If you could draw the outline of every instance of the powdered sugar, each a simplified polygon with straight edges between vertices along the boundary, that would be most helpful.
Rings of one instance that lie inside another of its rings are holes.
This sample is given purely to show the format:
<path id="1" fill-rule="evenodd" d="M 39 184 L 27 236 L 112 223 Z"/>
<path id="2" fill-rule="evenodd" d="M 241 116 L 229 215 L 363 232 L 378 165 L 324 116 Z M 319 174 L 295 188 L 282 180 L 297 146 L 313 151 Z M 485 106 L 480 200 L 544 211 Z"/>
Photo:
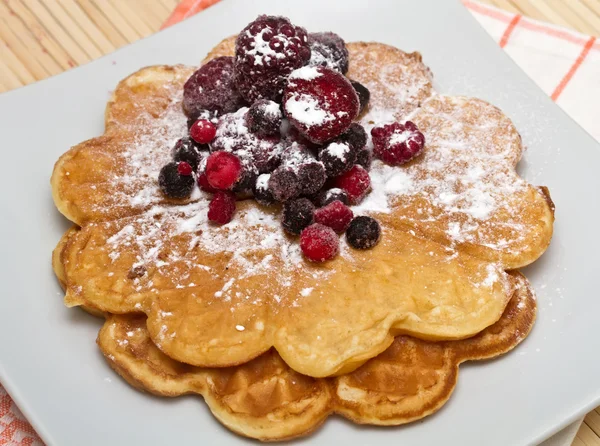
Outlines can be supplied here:
<path id="1" fill-rule="evenodd" d="M 329 144 L 326 149 L 330 154 L 340 159 L 341 160 L 345 160 L 347 155 L 350 151 L 350 147 L 345 143 L 339 143 L 336 142 Z"/>
<path id="2" fill-rule="evenodd" d="M 316 66 L 308 65 L 295 70 L 290 74 L 289 79 L 313 80 L 323 75 L 319 71 Z"/>
<path id="3" fill-rule="evenodd" d="M 315 126 L 320 126 L 335 119 L 335 116 L 329 111 L 322 109 L 318 101 L 310 95 L 304 94 L 294 94 L 288 98 L 285 104 L 285 108 L 288 114 L 294 118 L 295 120 L 308 127 Z"/>

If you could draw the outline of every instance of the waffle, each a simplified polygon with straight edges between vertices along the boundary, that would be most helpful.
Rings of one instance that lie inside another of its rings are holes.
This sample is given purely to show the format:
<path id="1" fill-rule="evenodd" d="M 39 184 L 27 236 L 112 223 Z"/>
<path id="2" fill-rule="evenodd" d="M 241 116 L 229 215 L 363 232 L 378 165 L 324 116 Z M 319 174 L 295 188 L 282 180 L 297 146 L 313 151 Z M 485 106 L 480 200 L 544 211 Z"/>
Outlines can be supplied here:
<path id="1" fill-rule="evenodd" d="M 186 120 L 180 108 L 182 84 L 192 72 L 191 68 L 158 66 L 142 69 L 120 83 L 107 107 L 105 135 L 77 145 L 59 159 L 52 178 L 53 194 L 58 209 L 82 228 L 69 239 L 61 253 L 67 288 L 65 303 L 117 314 L 145 313 L 149 335 L 158 347 L 173 359 L 196 366 L 219 367 L 243 364 L 275 347 L 285 362 L 296 371 L 315 378 L 348 373 L 388 348 L 396 335 L 408 334 L 427 340 L 452 340 L 472 337 L 499 319 L 515 288 L 515 279 L 504 271 L 522 266 L 538 258 L 547 247 L 552 234 L 553 206 L 545 190 L 533 187 L 518 177 L 514 168 L 522 152 L 521 140 L 510 120 L 496 108 L 480 100 L 434 94 L 430 74 L 417 53 L 408 54 L 387 45 L 375 43 L 349 43 L 350 61 L 348 76 L 368 86 L 372 95 L 368 111 L 360 119 L 367 129 L 374 123 L 407 116 L 420 125 L 428 142 L 423 155 L 402 168 L 392 168 L 375 161 L 372 171 L 373 190 L 355 212 L 374 215 L 383 225 L 383 242 L 367 252 L 353 250 L 342 242 L 340 257 L 320 266 L 303 261 L 297 243 L 282 232 L 275 209 L 263 209 L 251 201 L 241 202 L 233 223 L 217 228 L 206 222 L 207 197 L 198 191 L 188 200 L 167 200 L 156 186 L 157 170 L 170 159 L 170 146 L 186 132 Z M 232 48 L 230 38 L 211 54 L 224 55 Z"/>
<path id="2" fill-rule="evenodd" d="M 245 364 L 230 368 L 203 369 L 174 361 L 158 349 L 147 332 L 145 315 L 117 315 L 109 317 L 99 333 L 98 343 L 110 366 L 136 388 L 158 395 L 173 397 L 190 393 L 201 394 L 215 417 L 228 428 L 242 435 L 263 440 L 281 440 L 306 434 L 315 429 L 332 413 L 337 413 L 355 422 L 380 425 L 399 425 L 422 418 L 438 410 L 449 398 L 457 382 L 459 364 L 465 361 L 492 358 L 509 351 L 526 337 L 533 325 L 536 311 L 536 302 L 526 279 L 518 273 L 512 273 L 517 284 L 515 293 L 500 320 L 476 336 L 466 340 L 434 343 L 399 335 L 386 351 L 351 373 L 337 378 L 311 378 L 293 371 L 273 349 Z"/>

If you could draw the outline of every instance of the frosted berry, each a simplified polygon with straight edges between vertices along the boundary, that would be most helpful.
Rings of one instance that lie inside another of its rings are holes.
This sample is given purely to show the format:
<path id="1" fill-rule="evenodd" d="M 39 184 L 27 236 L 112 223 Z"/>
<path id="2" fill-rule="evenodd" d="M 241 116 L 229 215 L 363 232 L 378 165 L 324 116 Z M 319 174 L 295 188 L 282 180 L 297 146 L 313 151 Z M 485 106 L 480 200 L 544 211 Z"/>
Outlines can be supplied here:
<path id="1" fill-rule="evenodd" d="M 347 193 L 343 190 L 339 188 L 334 188 L 327 190 L 325 190 L 318 194 L 315 200 L 318 206 L 322 207 L 327 205 L 334 201 L 338 200 L 339 201 L 346 205 L 349 205 L 349 199 Z"/>
<path id="2" fill-rule="evenodd" d="M 230 113 L 235 111 L 244 105 L 243 99 L 236 89 L 234 81 L 234 57 L 219 57 L 210 61 L 201 67 L 188 79 L 184 85 L 183 102 L 183 108 L 187 116 L 193 119 L 197 119 L 201 112 L 208 111 L 218 114 Z"/>
<path id="3" fill-rule="evenodd" d="M 339 238 L 333 229 L 318 223 L 314 223 L 303 230 L 301 234 L 300 243 L 301 250 L 307 259 L 314 262 L 322 262 L 333 259 L 339 252 Z"/>
<path id="4" fill-rule="evenodd" d="M 333 177 L 338 176 L 350 169 L 354 164 L 356 156 L 356 153 L 349 143 L 337 140 L 324 147 L 319 153 L 319 159 L 323 164 L 326 172 L 329 177 Z"/>
<path id="5" fill-rule="evenodd" d="M 208 120 L 203 119 L 199 119 L 194 123 L 190 129 L 190 135 L 192 139 L 196 142 L 200 144 L 207 144 L 211 142 L 214 138 L 216 133 L 216 129 L 215 125 Z"/>
<path id="6" fill-rule="evenodd" d="M 240 179 L 242 172 L 242 167 L 240 159 L 233 154 L 222 151 L 218 151 L 212 153 L 207 159 L 205 171 L 208 183 L 215 189 L 224 190 L 231 189 Z"/>
<path id="7" fill-rule="evenodd" d="M 357 123 L 352 123 L 349 127 L 340 137 L 341 140 L 345 141 L 350 144 L 353 149 L 358 152 L 366 146 L 367 140 L 367 134 L 363 126 Z"/>
<path id="8" fill-rule="evenodd" d="M 326 169 L 322 163 L 315 160 L 311 160 L 299 165 L 297 168 L 297 175 L 301 192 L 303 195 L 311 195 L 319 191 L 324 185 L 327 179 Z"/>
<path id="9" fill-rule="evenodd" d="M 296 70 L 290 75 L 283 96 L 283 103 L 284 111 L 291 124 L 299 130 L 310 141 L 320 144 L 333 139 L 343 133 L 357 116 L 359 111 L 359 103 L 357 94 L 351 84 L 341 73 L 322 66 L 316 67 L 307 66 Z"/>
<path id="10" fill-rule="evenodd" d="M 225 115 L 220 118 L 217 127 L 216 135 L 211 144 L 212 151 L 225 151 L 234 153 L 239 157 L 245 170 L 257 173 L 266 173 L 271 171 L 277 167 L 279 163 L 281 154 L 280 135 L 264 136 L 250 132 L 247 126 L 247 114 L 249 109 L 244 107 L 234 113 Z"/>
<path id="11" fill-rule="evenodd" d="M 355 90 L 358 96 L 360 105 L 360 113 L 361 115 L 367 106 L 370 99 L 370 91 L 363 85 L 355 81 L 350 81 Z"/>
<path id="12" fill-rule="evenodd" d="M 255 183 L 253 190 L 254 197 L 259 204 L 266 206 L 273 204 L 275 200 L 270 190 L 269 189 L 268 184 L 271 174 L 260 174 Z"/>
<path id="13" fill-rule="evenodd" d="M 370 168 L 372 161 L 373 155 L 371 150 L 365 147 L 357 152 L 356 157 L 356 164 L 357 164 L 363 167 L 368 170 Z"/>
<path id="14" fill-rule="evenodd" d="M 280 128 L 282 121 L 282 113 L 279 104 L 269 100 L 263 99 L 255 102 L 250 106 L 246 116 L 246 123 L 249 130 L 253 133 L 264 136 L 280 134 Z"/>
<path id="15" fill-rule="evenodd" d="M 194 173 L 193 172 L 192 166 L 188 163 L 184 161 L 180 161 L 178 164 L 177 170 L 180 175 L 186 176 L 190 176 Z"/>
<path id="16" fill-rule="evenodd" d="M 299 198 L 297 199 L 288 201 L 284 204 L 282 214 L 282 225 L 285 231 L 293 235 L 300 235 L 301 231 L 308 226 L 313 223 L 314 219 L 314 215 L 313 215 L 315 208 L 311 201 L 305 198 Z"/>
<path id="17" fill-rule="evenodd" d="M 317 209 L 314 213 L 314 219 L 316 223 L 322 224 L 331 228 L 338 233 L 343 233 L 348 227 L 353 218 L 353 213 L 351 209 L 340 201 L 336 200 L 321 208 Z"/>
<path id="18" fill-rule="evenodd" d="M 394 166 L 400 165 L 409 161 L 421 153 L 425 143 L 425 137 L 411 121 L 408 121 L 404 124 L 396 122 L 378 127 L 374 127 L 371 131 L 373 142 L 373 151 L 375 156 L 387 164 Z"/>
<path id="19" fill-rule="evenodd" d="M 218 190 L 213 187 L 212 187 L 208 181 L 207 177 L 205 172 L 203 172 L 198 175 L 197 182 L 200 189 L 204 191 L 209 193 L 213 193 L 217 191 Z"/>
<path id="20" fill-rule="evenodd" d="M 173 149 L 173 159 L 178 162 L 183 161 L 187 162 L 191 166 L 194 171 L 196 171 L 201 159 L 201 155 L 199 151 L 209 147 L 205 146 L 199 145 L 192 140 L 190 137 L 185 137 L 178 140 L 175 145 Z"/>
<path id="21" fill-rule="evenodd" d="M 284 202 L 300 195 L 301 191 L 299 181 L 295 172 L 290 168 L 282 166 L 276 169 L 270 176 L 268 183 L 268 188 L 275 200 L 280 202 Z"/>
<path id="22" fill-rule="evenodd" d="M 179 162 L 170 162 L 163 167 L 160 171 L 158 179 L 160 190 L 167 196 L 173 198 L 186 198 L 190 196 L 195 182 L 193 175 L 191 175 L 191 166 L 187 165 L 190 169 L 190 174 L 186 175 L 179 174 Z"/>
<path id="23" fill-rule="evenodd" d="M 367 249 L 371 248 L 377 244 L 380 238 L 381 230 L 379 223 L 373 218 L 366 216 L 360 216 L 353 219 L 346 232 L 346 237 L 349 245 L 356 249 Z"/>
<path id="24" fill-rule="evenodd" d="M 309 33 L 308 40 L 311 51 L 311 57 L 309 63 L 312 66 L 324 66 L 340 72 L 344 75 L 348 70 L 349 58 L 349 54 L 344 41 L 340 36 L 332 32 L 321 32 L 317 33 Z"/>
<path id="25" fill-rule="evenodd" d="M 240 178 L 231 189 L 233 192 L 242 194 L 247 195 L 251 193 L 256 182 L 258 174 L 255 170 L 251 170 L 243 168 L 241 173 Z"/>
<path id="26" fill-rule="evenodd" d="M 236 40 L 235 51 L 235 83 L 242 96 L 251 104 L 259 99 L 268 99 L 279 102 L 285 84 L 286 78 L 294 69 L 304 66 L 310 58 L 310 49 L 306 32 L 303 28 L 295 26 L 285 17 L 260 15 L 257 19 L 246 26 L 239 34 Z"/>
<path id="27" fill-rule="evenodd" d="M 232 220 L 236 207 L 236 199 L 234 193 L 227 191 L 217 191 L 214 195 L 209 204 L 208 215 L 208 220 L 221 225 L 228 223 Z"/>
<path id="28" fill-rule="evenodd" d="M 334 185 L 339 188 L 343 189 L 347 194 L 351 204 L 357 204 L 362 200 L 369 190 L 371 186 L 370 178 L 368 172 L 362 167 L 358 165 L 354 165 L 351 169 L 340 176 L 334 179 Z"/>

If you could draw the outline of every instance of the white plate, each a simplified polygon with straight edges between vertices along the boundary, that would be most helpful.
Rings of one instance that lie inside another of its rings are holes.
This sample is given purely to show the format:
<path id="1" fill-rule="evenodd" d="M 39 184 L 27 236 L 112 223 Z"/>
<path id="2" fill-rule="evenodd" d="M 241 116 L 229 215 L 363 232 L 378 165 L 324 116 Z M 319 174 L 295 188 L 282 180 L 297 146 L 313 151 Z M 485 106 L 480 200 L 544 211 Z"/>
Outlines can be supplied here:
<path id="1" fill-rule="evenodd" d="M 48 182 L 54 161 L 73 144 L 102 133 L 104 105 L 117 81 L 144 65 L 164 63 L 197 63 L 221 38 L 235 33 L 260 13 L 284 14 L 311 30 L 333 30 L 348 40 L 375 40 L 421 52 L 433 71 L 439 91 L 477 96 L 500 106 L 515 122 L 529 148 L 519 170 L 532 182 L 549 186 L 557 207 L 556 233 L 549 251 L 526 272 L 538 292 L 540 311 L 533 333 L 516 351 L 499 360 L 462 366 L 458 387 L 450 401 L 437 415 L 398 429 L 357 426 L 332 416 L 309 440 L 317 444 L 375 445 L 404 444 L 518 445 L 539 442 L 600 403 L 600 366 L 597 321 L 600 314 L 598 275 L 600 201 L 593 197 L 600 188 L 600 152 L 598 145 L 543 94 L 488 37 L 457 1 L 351 0 L 338 1 L 304 0 L 295 2 L 226 0 L 189 20 L 99 60 L 46 81 L 0 96 L 0 144 L 5 158 L 0 175 L 2 250 L 0 276 L 5 287 L 0 302 L 0 379 L 48 445 L 165 444 L 239 444 L 247 442 L 218 425 L 199 398 L 158 399 L 135 391 L 108 368 L 94 343 L 100 320 L 62 306 L 62 293 L 51 271 L 50 254 L 68 224 L 54 208 Z"/>

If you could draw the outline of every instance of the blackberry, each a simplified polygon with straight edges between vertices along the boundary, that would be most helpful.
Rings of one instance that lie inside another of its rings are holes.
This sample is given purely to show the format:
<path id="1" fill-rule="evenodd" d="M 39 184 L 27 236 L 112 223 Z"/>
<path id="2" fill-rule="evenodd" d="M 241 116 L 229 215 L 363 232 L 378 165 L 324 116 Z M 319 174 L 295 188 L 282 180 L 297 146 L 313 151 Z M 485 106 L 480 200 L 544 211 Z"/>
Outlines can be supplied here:
<path id="1" fill-rule="evenodd" d="M 343 189 L 337 188 L 332 188 L 332 189 L 321 191 L 323 192 L 319 193 L 316 199 L 317 204 L 319 207 L 323 207 L 331 203 L 336 200 L 341 202 L 346 205 L 349 205 L 349 200 L 348 195 Z"/>
<path id="2" fill-rule="evenodd" d="M 363 126 L 357 123 L 352 123 L 346 131 L 340 136 L 340 140 L 344 141 L 351 145 L 355 152 L 359 151 L 365 147 L 367 142 L 367 134 Z"/>
<path id="3" fill-rule="evenodd" d="M 275 102 L 265 99 L 254 102 L 250 107 L 246 116 L 246 123 L 249 130 L 253 133 L 264 136 L 273 135 L 279 135 L 283 116 L 279 105 Z"/>
<path id="4" fill-rule="evenodd" d="M 354 164 L 356 156 L 355 152 L 349 143 L 337 140 L 328 145 L 319 152 L 319 159 L 323 164 L 326 172 L 329 177 L 336 177 L 349 170 Z"/>
<path id="5" fill-rule="evenodd" d="M 324 185 L 327 179 L 326 169 L 322 163 L 315 160 L 312 160 L 299 165 L 297 168 L 297 175 L 301 192 L 303 195 L 312 195 L 319 191 Z"/>
<path id="6" fill-rule="evenodd" d="M 274 198 L 268 187 L 269 178 L 272 175 L 268 174 L 262 174 L 258 176 L 258 177 L 253 188 L 254 197 L 258 203 L 265 206 L 269 206 L 275 202 Z"/>
<path id="7" fill-rule="evenodd" d="M 346 237 L 350 246 L 356 249 L 367 249 L 371 248 L 377 244 L 380 238 L 381 230 L 379 223 L 373 218 L 366 216 L 359 216 L 352 220 L 346 232 Z"/>
<path id="8" fill-rule="evenodd" d="M 300 235 L 303 229 L 307 227 L 313 223 L 315 207 L 310 200 L 303 198 L 292 200 L 285 203 L 282 212 L 282 225 L 285 231 L 294 235 Z"/>
<path id="9" fill-rule="evenodd" d="M 350 81 L 355 90 L 358 96 L 360 105 L 360 110 L 359 114 L 362 114 L 368 104 L 370 97 L 370 91 L 363 85 L 355 81 Z"/>
<path id="10" fill-rule="evenodd" d="M 186 198 L 190 196 L 194 186 L 195 180 L 193 175 L 183 175 L 179 173 L 179 162 L 170 162 L 163 167 L 160 171 L 158 179 L 160 190 L 167 196 L 173 198 Z"/>
<path id="11" fill-rule="evenodd" d="M 202 156 L 198 150 L 208 150 L 208 146 L 195 143 L 190 137 L 184 137 L 177 141 L 173 149 L 173 158 L 175 162 L 184 161 L 191 165 L 194 171 L 197 171 Z"/>
<path id="12" fill-rule="evenodd" d="M 190 118 L 197 119 L 200 114 L 205 111 L 213 112 L 218 115 L 235 112 L 244 105 L 244 101 L 235 87 L 234 78 L 234 58 L 225 56 L 213 59 L 201 67 L 188 79 L 184 85 L 183 100 L 183 108 L 186 115 Z"/>
<path id="13" fill-rule="evenodd" d="M 368 170 L 370 168 L 372 161 L 373 155 L 371 150 L 365 147 L 356 154 L 356 164 L 357 164 Z"/>
<path id="14" fill-rule="evenodd" d="M 276 101 L 280 99 L 288 75 L 295 69 L 303 66 L 309 61 L 311 53 L 306 32 L 303 28 L 295 26 L 285 17 L 260 15 L 257 19 L 246 26 L 239 34 L 236 40 L 234 73 L 236 86 L 246 101 L 252 103 L 259 99 L 270 99 Z"/>
<path id="15" fill-rule="evenodd" d="M 310 33 L 308 37 L 308 41 L 311 51 L 311 57 L 309 63 L 312 66 L 324 66 L 335 70 L 344 74 L 348 71 L 349 61 L 349 54 L 344 41 L 340 36 L 332 32 L 320 32 L 318 33 Z"/>

